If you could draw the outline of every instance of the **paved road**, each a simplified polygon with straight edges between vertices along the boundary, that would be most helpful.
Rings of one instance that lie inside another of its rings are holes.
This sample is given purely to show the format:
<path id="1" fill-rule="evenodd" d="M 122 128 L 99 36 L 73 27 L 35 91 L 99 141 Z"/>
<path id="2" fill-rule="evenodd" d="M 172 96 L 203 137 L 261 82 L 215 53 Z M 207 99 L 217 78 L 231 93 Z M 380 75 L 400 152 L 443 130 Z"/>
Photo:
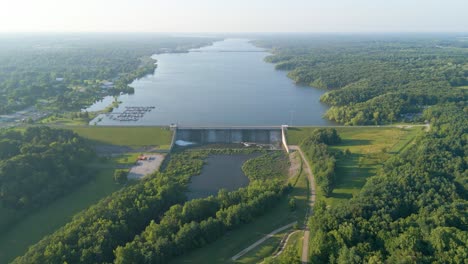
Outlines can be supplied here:
<path id="1" fill-rule="evenodd" d="M 289 146 L 291 150 L 295 150 L 299 152 L 303 161 L 305 167 L 305 171 L 308 176 L 309 188 L 310 192 L 309 199 L 309 208 L 306 215 L 305 222 L 305 228 L 303 240 L 303 244 L 301 260 L 302 263 L 308 263 L 309 261 L 308 257 L 309 241 L 309 237 L 310 231 L 308 230 L 307 223 L 314 206 L 316 198 L 316 190 L 314 177 L 311 170 L 309 163 L 306 158 L 299 146 L 291 145 L 293 146 Z"/>
<path id="2" fill-rule="evenodd" d="M 243 250 L 231 258 L 234 262 L 235 261 L 253 249 L 264 242 L 266 240 L 272 237 L 276 234 L 291 227 L 298 222 L 294 222 L 289 224 L 274 230 L 262 238 Z"/>

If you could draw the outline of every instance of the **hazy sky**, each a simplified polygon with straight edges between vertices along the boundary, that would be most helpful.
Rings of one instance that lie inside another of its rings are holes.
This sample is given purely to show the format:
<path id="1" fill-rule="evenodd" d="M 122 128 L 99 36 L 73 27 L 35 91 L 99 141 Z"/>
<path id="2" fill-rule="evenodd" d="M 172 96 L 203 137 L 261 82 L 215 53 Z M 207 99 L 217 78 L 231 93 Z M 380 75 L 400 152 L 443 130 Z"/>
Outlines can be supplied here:
<path id="1" fill-rule="evenodd" d="M 28 32 L 43 31 L 60 32 L 77 31 L 170 32 L 382 32 L 434 31 L 468 32 L 468 0 L 0 0 L 0 32 Z"/>

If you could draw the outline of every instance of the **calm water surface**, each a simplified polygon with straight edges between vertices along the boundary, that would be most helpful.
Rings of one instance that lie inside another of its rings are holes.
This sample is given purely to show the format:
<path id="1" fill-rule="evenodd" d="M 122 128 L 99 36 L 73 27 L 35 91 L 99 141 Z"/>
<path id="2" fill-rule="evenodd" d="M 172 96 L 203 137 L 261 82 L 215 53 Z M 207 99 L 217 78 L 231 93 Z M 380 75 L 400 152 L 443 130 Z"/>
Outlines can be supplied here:
<path id="1" fill-rule="evenodd" d="M 247 186 L 249 182 L 248 177 L 242 172 L 242 166 L 244 162 L 252 158 L 259 156 L 259 153 L 253 154 L 220 155 L 213 155 L 208 157 L 200 175 L 194 176 L 191 177 L 191 182 L 189 185 L 189 191 L 187 195 L 189 199 L 200 198 L 206 197 L 210 195 L 216 195 L 220 189 L 225 189 L 229 191 L 237 190 L 239 188 Z"/>
<path id="2" fill-rule="evenodd" d="M 158 67 L 153 74 L 135 81 L 131 84 L 135 89 L 135 94 L 119 96 L 119 100 L 123 102 L 119 108 L 113 111 L 118 112 L 126 106 L 155 106 L 155 109 L 136 122 L 122 122 L 109 119 L 105 117 L 97 124 L 104 125 L 167 125 L 174 123 L 184 126 L 214 126 L 225 125 L 229 126 L 250 125 L 279 125 L 283 124 L 304 125 L 327 125 L 332 123 L 322 118 L 328 107 L 318 101 L 324 91 L 308 87 L 298 86 L 286 76 L 287 72 L 275 70 L 273 64 L 264 62 L 264 58 L 271 54 L 251 45 L 247 39 L 228 39 L 187 53 L 177 54 L 160 54 L 152 56 L 158 60 Z M 105 102 L 92 108 L 104 107 Z"/>

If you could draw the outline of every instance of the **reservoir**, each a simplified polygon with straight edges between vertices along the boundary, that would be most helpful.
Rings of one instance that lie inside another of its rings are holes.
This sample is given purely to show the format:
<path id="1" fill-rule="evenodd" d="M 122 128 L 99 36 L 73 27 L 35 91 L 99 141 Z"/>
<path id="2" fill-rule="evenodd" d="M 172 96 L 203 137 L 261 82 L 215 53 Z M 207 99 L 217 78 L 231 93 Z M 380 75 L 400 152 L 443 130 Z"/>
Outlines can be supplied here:
<path id="1" fill-rule="evenodd" d="M 99 119 L 98 125 L 168 125 L 175 123 L 181 126 L 275 126 L 283 124 L 296 125 L 328 125 L 332 123 L 322 117 L 328 107 L 318 100 L 325 91 L 309 87 L 295 85 L 293 81 L 286 76 L 287 72 L 275 70 L 274 65 L 264 61 L 265 57 L 271 54 L 253 45 L 247 39 L 226 39 L 205 47 L 193 50 L 187 53 L 176 53 L 158 54 L 153 56 L 157 61 L 158 66 L 154 73 L 137 80 L 129 85 L 135 88 L 135 93 L 131 95 L 123 95 L 118 98 L 123 103 L 113 112 L 121 112 L 128 106 L 156 106 L 153 110 L 147 113 L 137 121 L 123 122 L 111 119 L 103 115 L 92 121 L 92 125 Z M 92 109 L 99 109 L 109 105 L 107 99 L 93 106 Z"/>

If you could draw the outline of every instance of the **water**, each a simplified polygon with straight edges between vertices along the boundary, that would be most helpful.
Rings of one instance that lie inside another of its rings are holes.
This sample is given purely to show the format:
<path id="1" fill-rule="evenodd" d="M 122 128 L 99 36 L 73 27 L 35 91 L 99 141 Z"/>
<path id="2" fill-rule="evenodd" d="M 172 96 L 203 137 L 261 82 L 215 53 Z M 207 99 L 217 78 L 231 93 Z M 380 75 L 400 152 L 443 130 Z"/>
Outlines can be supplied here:
<path id="1" fill-rule="evenodd" d="M 100 111 L 111 105 L 114 101 L 114 96 L 106 96 L 101 100 L 97 101 L 92 105 L 81 111 L 85 111 L 90 112 L 96 111 Z"/>
<path id="2" fill-rule="evenodd" d="M 118 112 L 126 106 L 155 106 L 155 109 L 136 122 L 120 122 L 104 117 L 99 125 L 168 125 L 172 123 L 176 123 L 182 126 L 206 126 L 279 125 L 283 124 L 304 125 L 327 125 L 332 123 L 322 118 L 328 107 L 318 101 L 322 94 L 322 90 L 296 85 L 286 76 L 287 72 L 274 70 L 274 65 L 264 62 L 264 58 L 270 54 L 252 45 L 245 39 L 228 39 L 187 53 L 177 54 L 165 54 L 153 55 L 158 61 L 158 66 L 155 73 L 134 81 L 131 85 L 135 88 L 135 94 L 119 96 L 119 101 L 123 102 L 119 108 L 113 111 Z"/>
<path id="3" fill-rule="evenodd" d="M 189 191 L 187 195 L 189 199 L 200 198 L 206 197 L 210 195 L 216 195 L 220 189 L 225 189 L 228 191 L 238 190 L 236 189 L 247 186 L 249 184 L 249 180 L 242 170 L 242 166 L 244 162 L 259 155 L 258 153 L 254 154 L 246 154 L 224 155 L 213 155 L 208 157 L 200 175 L 194 176 L 191 177 L 191 182 L 189 185 Z"/>

